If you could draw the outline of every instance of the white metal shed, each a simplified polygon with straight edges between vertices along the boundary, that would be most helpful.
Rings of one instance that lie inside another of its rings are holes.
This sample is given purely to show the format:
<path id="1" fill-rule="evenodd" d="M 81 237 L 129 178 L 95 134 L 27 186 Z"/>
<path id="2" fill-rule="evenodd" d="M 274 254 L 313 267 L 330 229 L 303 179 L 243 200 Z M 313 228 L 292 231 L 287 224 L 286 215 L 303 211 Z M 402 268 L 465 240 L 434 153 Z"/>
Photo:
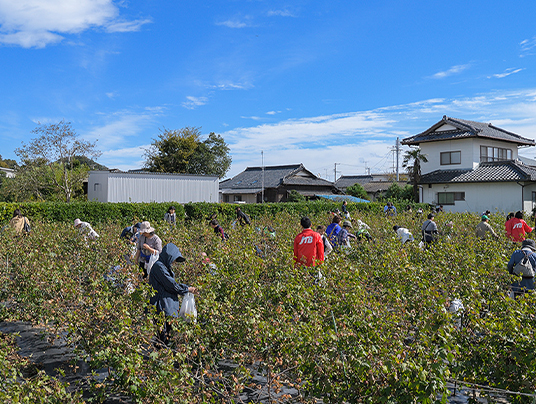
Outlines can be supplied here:
<path id="1" fill-rule="evenodd" d="M 138 203 L 161 202 L 176 202 L 180 203 L 197 202 L 219 202 L 219 184 L 217 176 L 210 176 L 182 174 L 135 172 L 90 171 L 88 182 L 88 200 L 102 202 L 133 202 Z"/>

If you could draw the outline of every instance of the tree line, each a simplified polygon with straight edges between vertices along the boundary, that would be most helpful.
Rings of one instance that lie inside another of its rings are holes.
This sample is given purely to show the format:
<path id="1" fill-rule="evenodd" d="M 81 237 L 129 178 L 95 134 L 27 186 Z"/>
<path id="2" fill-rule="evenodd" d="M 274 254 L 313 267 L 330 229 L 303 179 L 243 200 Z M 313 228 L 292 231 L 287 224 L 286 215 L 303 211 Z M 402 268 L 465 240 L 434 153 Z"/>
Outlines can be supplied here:
<path id="1" fill-rule="evenodd" d="M 101 154 L 96 142 L 85 141 L 79 137 L 71 123 L 63 120 L 58 123 L 37 126 L 31 133 L 37 136 L 14 151 L 20 162 L 10 159 L 3 159 L 0 155 L 0 167 L 15 169 L 16 178 L 7 178 L 4 172 L 0 172 L 0 201 L 7 202 L 36 201 L 59 201 L 70 202 L 74 200 L 85 200 L 84 183 L 87 179 L 90 170 L 107 170 L 108 168 L 95 162 Z M 200 127 L 186 127 L 178 130 L 161 129 L 157 137 L 146 151 L 144 169 L 150 172 L 180 173 L 204 175 L 215 175 L 221 178 L 228 172 L 231 164 L 230 150 L 222 136 L 211 132 L 204 141 Z"/>

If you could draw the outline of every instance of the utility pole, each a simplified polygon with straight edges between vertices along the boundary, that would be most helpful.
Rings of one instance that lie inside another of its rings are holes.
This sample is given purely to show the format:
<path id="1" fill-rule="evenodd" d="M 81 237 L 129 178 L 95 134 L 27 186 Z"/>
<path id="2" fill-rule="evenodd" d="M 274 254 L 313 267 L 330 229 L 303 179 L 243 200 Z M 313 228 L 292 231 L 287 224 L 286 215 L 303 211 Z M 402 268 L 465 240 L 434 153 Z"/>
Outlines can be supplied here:
<path id="1" fill-rule="evenodd" d="M 261 197 L 261 203 L 264 203 L 264 159 L 263 150 L 261 150 L 262 168 L 262 180 Z"/>
<path id="2" fill-rule="evenodd" d="M 399 160 L 400 148 L 400 144 L 399 137 L 397 137 L 396 141 L 396 145 L 395 149 L 396 151 L 396 180 L 398 183 L 399 179 Z"/>
<path id="3" fill-rule="evenodd" d="M 337 165 L 339 165 L 342 163 L 334 163 L 334 181 L 332 182 L 336 182 L 337 178 Z"/>

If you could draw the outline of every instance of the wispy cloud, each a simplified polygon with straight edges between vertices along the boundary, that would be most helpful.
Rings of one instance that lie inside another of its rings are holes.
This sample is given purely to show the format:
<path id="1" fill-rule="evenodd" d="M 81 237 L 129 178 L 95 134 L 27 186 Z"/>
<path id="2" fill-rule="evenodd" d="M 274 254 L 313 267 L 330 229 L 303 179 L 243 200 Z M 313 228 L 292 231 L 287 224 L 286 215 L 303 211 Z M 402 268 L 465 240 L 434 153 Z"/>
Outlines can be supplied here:
<path id="1" fill-rule="evenodd" d="M 520 44 L 521 49 L 521 53 L 520 57 L 524 57 L 528 55 L 532 55 L 536 53 L 536 36 L 532 37 L 533 38 L 523 40 Z"/>
<path id="2" fill-rule="evenodd" d="M 393 165 L 393 158 L 390 152 L 395 143 L 396 137 L 404 138 L 422 132 L 440 120 L 443 115 L 483 122 L 489 122 L 527 138 L 536 138 L 536 88 L 517 91 L 496 91 L 463 98 L 449 99 L 443 98 L 433 99 L 407 104 L 389 106 L 367 111 L 286 120 L 276 123 L 231 129 L 222 134 L 231 149 L 233 163 L 229 176 L 236 175 L 248 166 L 260 165 L 260 150 L 264 151 L 266 165 L 301 163 L 316 173 L 333 172 L 333 155 L 337 161 L 346 164 L 345 174 L 357 174 L 364 173 L 364 164 L 359 164 L 360 158 L 375 172 L 390 171 Z"/>
<path id="3" fill-rule="evenodd" d="M 292 17 L 295 17 L 295 14 L 289 10 L 288 9 L 285 9 L 281 10 L 271 10 L 267 12 L 267 15 L 270 16 Z"/>
<path id="4" fill-rule="evenodd" d="M 280 113 L 283 111 L 269 111 L 265 113 L 268 115 L 275 115 Z"/>
<path id="5" fill-rule="evenodd" d="M 149 22 L 149 20 L 126 21 L 119 18 L 119 11 L 112 0 L 81 0 L 73 1 L 61 0 L 21 0 L 17 1 L 5 0 L 0 0 L 0 43 L 8 45 L 14 45 L 26 48 L 42 48 L 50 44 L 58 43 L 64 39 L 64 35 L 80 33 L 89 29 L 101 27 L 110 32 L 123 32 L 139 30 L 140 26 Z"/>
<path id="6" fill-rule="evenodd" d="M 230 28 L 244 28 L 249 26 L 249 24 L 245 22 L 240 20 L 235 19 L 233 20 L 229 20 L 218 22 L 216 22 L 216 25 L 220 26 L 224 26 Z"/>
<path id="7" fill-rule="evenodd" d="M 512 68 L 508 68 L 510 69 L 506 69 L 503 73 L 495 74 L 487 77 L 490 78 L 503 78 L 519 72 L 525 69 L 521 68 L 517 68 L 519 69 Z"/>
<path id="8" fill-rule="evenodd" d="M 445 71 L 438 72 L 431 76 L 432 78 L 436 79 L 440 79 L 448 77 L 454 75 L 459 74 L 464 71 L 468 69 L 472 65 L 468 64 L 464 64 L 462 65 L 456 65 Z"/>
<path id="9" fill-rule="evenodd" d="M 194 109 L 200 106 L 204 105 L 208 102 L 208 98 L 206 97 L 201 97 L 187 96 L 187 101 L 183 102 L 181 105 L 185 108 L 190 109 Z"/>

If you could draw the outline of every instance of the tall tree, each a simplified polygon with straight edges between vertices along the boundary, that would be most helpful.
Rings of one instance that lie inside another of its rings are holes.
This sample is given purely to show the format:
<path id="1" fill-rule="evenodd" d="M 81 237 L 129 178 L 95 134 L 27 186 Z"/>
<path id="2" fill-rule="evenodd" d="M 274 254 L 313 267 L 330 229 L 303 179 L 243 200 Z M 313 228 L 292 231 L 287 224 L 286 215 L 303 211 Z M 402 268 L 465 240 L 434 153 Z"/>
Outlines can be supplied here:
<path id="1" fill-rule="evenodd" d="M 21 166 L 17 170 L 17 181 L 39 199 L 44 198 L 52 191 L 62 196 L 65 201 L 69 203 L 77 190 L 82 186 L 82 182 L 87 176 L 88 166 L 78 164 L 76 156 L 80 156 L 96 158 L 102 154 L 96 148 L 96 143 L 92 143 L 79 139 L 71 124 L 63 120 L 56 124 L 41 125 L 32 131 L 37 137 L 14 151 L 21 160 Z"/>
<path id="2" fill-rule="evenodd" d="M 407 151 L 404 156 L 402 166 L 407 169 L 410 180 L 413 186 L 413 198 L 415 202 L 419 203 L 419 194 L 418 185 L 420 181 L 421 175 L 421 162 L 428 162 L 426 155 L 422 154 L 420 148 L 418 148 Z"/>
<path id="3" fill-rule="evenodd" d="M 355 197 L 367 200 L 369 200 L 369 197 L 366 191 L 362 185 L 358 183 L 357 183 L 347 187 L 346 192 L 348 194 Z"/>
<path id="4" fill-rule="evenodd" d="M 146 151 L 146 159 L 145 168 L 153 172 L 185 173 L 192 174 L 216 175 L 221 178 L 226 174 L 230 167 L 232 159 L 229 155 L 229 148 L 222 137 L 212 132 L 205 141 L 201 141 L 201 135 L 200 128 L 192 127 L 187 127 L 177 130 L 173 130 L 163 129 L 156 140 L 153 141 L 152 148 Z"/>

